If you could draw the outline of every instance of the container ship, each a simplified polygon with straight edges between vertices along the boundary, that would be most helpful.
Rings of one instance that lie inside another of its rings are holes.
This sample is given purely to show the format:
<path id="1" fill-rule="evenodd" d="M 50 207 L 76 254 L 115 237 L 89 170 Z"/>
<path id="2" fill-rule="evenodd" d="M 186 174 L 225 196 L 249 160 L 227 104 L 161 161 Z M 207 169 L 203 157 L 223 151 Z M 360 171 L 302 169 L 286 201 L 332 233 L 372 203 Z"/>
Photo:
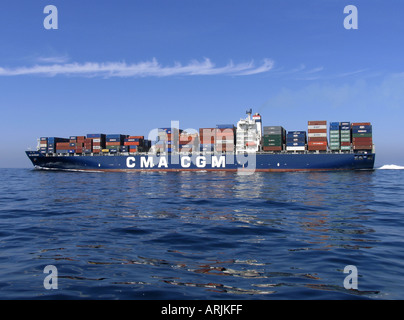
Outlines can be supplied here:
<path id="1" fill-rule="evenodd" d="M 350 170 L 370 170 L 374 168 L 375 152 L 372 136 L 372 125 L 368 122 L 330 122 L 328 127 L 327 121 L 308 121 L 307 129 L 286 131 L 281 125 L 263 126 L 261 115 L 249 109 L 246 113 L 247 117 L 238 121 L 237 125 L 229 124 L 220 124 L 210 128 L 201 128 L 197 130 L 182 130 L 173 125 L 168 128 L 158 128 L 151 131 L 148 137 L 137 135 L 92 133 L 84 136 L 72 136 L 68 138 L 52 137 L 39 137 L 37 151 L 26 151 L 27 155 L 36 169 L 88 171 L 236 171 L 248 173 L 266 172 Z"/>

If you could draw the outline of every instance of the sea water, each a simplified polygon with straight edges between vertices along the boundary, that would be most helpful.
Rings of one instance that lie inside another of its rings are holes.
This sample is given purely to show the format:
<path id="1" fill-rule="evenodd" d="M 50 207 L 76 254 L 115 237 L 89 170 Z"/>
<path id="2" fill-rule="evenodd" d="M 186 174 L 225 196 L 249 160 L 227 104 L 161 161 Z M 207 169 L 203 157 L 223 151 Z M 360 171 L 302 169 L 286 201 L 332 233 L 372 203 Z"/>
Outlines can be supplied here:
<path id="1" fill-rule="evenodd" d="M 170 172 L 98 173 L 47 171 L 28 169 L 0 169 L 0 299 L 197 299 L 201 300 L 234 299 L 404 299 L 404 172 L 403 167 L 385 166 L 373 171 L 276 173 L 256 173 L 251 175 L 223 172 Z"/>

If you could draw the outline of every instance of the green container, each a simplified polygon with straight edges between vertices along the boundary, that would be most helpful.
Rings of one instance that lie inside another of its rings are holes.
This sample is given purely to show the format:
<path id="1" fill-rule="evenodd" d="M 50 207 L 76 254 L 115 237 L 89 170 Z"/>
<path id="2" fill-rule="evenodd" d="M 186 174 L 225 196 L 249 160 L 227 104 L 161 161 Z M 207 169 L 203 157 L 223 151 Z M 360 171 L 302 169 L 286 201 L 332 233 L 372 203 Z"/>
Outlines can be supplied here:
<path id="1" fill-rule="evenodd" d="M 341 146 L 341 150 L 351 150 L 351 146 Z"/>
<path id="2" fill-rule="evenodd" d="M 372 133 L 357 133 L 352 135 L 353 138 L 358 137 L 372 137 Z"/>
<path id="3" fill-rule="evenodd" d="M 263 136 L 263 145 L 266 146 L 281 146 L 283 142 L 282 136 L 278 135 L 270 135 L 266 136 Z"/>

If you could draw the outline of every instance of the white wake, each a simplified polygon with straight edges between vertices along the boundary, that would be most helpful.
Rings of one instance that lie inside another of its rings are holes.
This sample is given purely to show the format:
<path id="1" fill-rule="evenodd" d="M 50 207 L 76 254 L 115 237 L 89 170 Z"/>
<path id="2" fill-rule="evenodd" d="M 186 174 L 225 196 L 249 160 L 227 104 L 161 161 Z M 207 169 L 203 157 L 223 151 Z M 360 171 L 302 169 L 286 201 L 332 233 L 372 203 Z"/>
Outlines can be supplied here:
<path id="1" fill-rule="evenodd" d="M 403 170 L 404 168 L 404 166 L 394 165 L 395 164 L 392 164 L 388 165 L 383 165 L 383 166 L 376 169 L 383 169 L 398 170 Z"/>

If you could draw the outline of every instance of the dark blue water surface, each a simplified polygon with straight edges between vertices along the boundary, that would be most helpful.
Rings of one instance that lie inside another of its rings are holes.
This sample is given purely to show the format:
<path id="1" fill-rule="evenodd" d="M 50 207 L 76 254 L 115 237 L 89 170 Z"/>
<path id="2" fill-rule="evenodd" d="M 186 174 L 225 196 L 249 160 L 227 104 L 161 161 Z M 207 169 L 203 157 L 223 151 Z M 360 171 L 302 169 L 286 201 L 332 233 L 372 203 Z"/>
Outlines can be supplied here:
<path id="1" fill-rule="evenodd" d="M 278 299 L 404 299 L 404 170 L 380 170 L 360 172 L 276 173 L 256 173 L 252 176 L 233 173 L 192 172 L 172 173 L 110 173 L 54 172 L 26 169 L 0 169 L 0 299 Z M 346 265 L 356 266 L 358 273 L 358 289 L 348 289 L 344 287 Z M 47 275 L 43 269 L 48 265 L 54 265 L 58 272 L 57 289 L 45 289 L 44 280 Z"/>

